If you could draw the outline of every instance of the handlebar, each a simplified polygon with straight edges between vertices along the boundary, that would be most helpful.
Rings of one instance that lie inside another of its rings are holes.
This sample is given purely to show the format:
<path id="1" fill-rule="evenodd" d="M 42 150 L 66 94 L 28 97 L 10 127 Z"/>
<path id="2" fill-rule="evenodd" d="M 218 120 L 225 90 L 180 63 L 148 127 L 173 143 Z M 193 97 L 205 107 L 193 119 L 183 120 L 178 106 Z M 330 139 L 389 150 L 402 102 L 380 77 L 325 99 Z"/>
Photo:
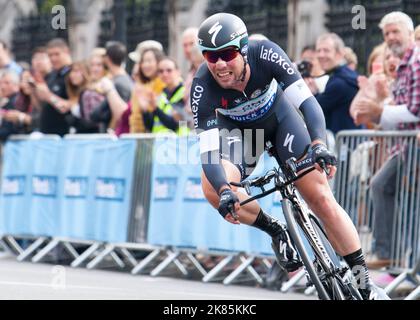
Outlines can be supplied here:
<path id="1" fill-rule="evenodd" d="M 301 174 L 297 175 L 297 171 L 302 167 L 307 164 L 308 158 L 298 162 L 297 163 L 295 158 L 291 158 L 286 161 L 286 170 L 285 174 L 287 178 L 287 180 L 283 182 L 276 181 L 276 186 L 268 190 L 264 190 L 264 186 L 270 183 L 273 178 L 281 176 L 279 170 L 275 168 L 269 171 L 264 175 L 250 180 L 246 180 L 239 183 L 231 182 L 230 184 L 234 186 L 244 188 L 249 196 L 251 194 L 251 187 L 259 187 L 263 192 L 240 203 L 241 206 L 253 201 L 264 197 L 276 191 L 280 188 L 286 187 L 291 184 L 302 178 L 314 170 L 315 170 L 315 166 L 313 165 L 306 171 Z M 326 169 L 325 163 L 321 165 L 325 171 Z"/>

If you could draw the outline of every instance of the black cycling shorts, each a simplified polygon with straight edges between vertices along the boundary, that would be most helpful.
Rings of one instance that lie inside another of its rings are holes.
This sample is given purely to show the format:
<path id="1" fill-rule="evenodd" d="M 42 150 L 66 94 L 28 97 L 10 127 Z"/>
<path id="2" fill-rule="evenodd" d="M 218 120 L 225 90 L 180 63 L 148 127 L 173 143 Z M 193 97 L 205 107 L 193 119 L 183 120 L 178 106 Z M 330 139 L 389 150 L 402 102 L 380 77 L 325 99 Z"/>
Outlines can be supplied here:
<path id="1" fill-rule="evenodd" d="M 272 107 L 275 110 L 267 116 L 246 126 L 244 124 L 236 122 L 220 114 L 217 115 L 218 126 L 220 131 L 220 152 L 221 158 L 232 162 L 241 172 L 242 180 L 249 176 L 255 168 L 261 154 L 265 151 L 265 147 L 269 140 L 272 145 L 273 154 L 281 168 L 285 161 L 293 157 L 299 159 L 305 155 L 311 143 L 310 136 L 302 116 L 296 108 L 288 101 L 284 95 L 279 93 Z"/>

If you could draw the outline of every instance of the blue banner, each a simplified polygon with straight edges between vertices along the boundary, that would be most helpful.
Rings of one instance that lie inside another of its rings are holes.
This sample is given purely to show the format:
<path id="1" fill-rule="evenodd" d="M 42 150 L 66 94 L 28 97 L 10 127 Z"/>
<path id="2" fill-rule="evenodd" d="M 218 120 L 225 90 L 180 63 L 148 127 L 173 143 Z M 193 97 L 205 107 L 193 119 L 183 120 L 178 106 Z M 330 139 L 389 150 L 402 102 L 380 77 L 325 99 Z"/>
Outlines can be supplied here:
<path id="1" fill-rule="evenodd" d="M 199 147 L 195 138 L 182 138 L 178 140 L 171 138 L 160 138 L 155 141 L 151 201 L 148 229 L 148 243 L 159 245 L 172 245 L 180 247 L 189 247 L 206 250 L 241 251 L 249 253 L 272 254 L 269 236 L 254 228 L 244 225 L 233 225 L 224 220 L 215 209 L 210 206 L 204 197 L 201 187 L 201 167 L 199 159 Z M 260 201 L 261 206 L 269 213 L 283 220 L 282 212 L 278 195 L 273 194 Z M 264 156 L 252 175 L 262 174 L 267 170 L 276 166 L 275 159 Z"/>
<path id="2" fill-rule="evenodd" d="M 7 142 L 4 153 L 2 188 L 0 198 L 0 232 L 4 234 L 67 237 L 75 239 L 93 240 L 113 242 L 126 242 L 127 238 L 131 200 L 131 191 L 136 145 L 134 140 L 109 141 L 105 140 L 28 140 Z"/>

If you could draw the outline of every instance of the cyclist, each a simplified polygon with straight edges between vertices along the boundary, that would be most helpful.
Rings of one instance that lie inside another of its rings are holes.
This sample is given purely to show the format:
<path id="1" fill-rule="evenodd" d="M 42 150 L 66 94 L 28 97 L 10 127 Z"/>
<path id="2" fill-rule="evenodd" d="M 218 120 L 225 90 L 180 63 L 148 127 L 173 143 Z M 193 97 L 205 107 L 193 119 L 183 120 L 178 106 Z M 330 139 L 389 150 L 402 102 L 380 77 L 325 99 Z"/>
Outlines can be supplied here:
<path id="1" fill-rule="evenodd" d="M 191 106 L 195 127 L 199 138 L 202 167 L 202 185 L 205 196 L 212 206 L 217 209 L 224 219 L 234 224 L 244 223 L 262 230 L 272 237 L 272 246 L 280 266 L 288 271 L 295 270 L 302 265 L 291 242 L 285 226 L 262 210 L 256 200 L 240 208 L 239 202 L 249 198 L 228 182 L 239 182 L 247 177 L 256 166 L 256 160 L 264 150 L 264 145 L 269 141 L 273 147 L 275 157 L 281 166 L 288 158 L 310 159 L 308 166 L 314 163 L 317 169 L 296 182 L 296 186 L 310 208 L 320 218 L 335 249 L 346 261 L 359 281 L 359 290 L 364 299 L 387 298 L 382 289 L 376 287 L 370 279 L 356 229 L 346 213 L 335 200 L 323 170 L 318 164 L 323 159 L 329 172 L 328 178 L 332 178 L 336 171 L 336 158 L 325 146 L 326 135 L 325 120 L 321 108 L 284 51 L 276 44 L 268 40 L 248 41 L 247 27 L 240 18 L 232 14 L 218 13 L 206 19 L 199 28 L 199 46 L 206 61 L 198 70 L 191 89 Z"/>

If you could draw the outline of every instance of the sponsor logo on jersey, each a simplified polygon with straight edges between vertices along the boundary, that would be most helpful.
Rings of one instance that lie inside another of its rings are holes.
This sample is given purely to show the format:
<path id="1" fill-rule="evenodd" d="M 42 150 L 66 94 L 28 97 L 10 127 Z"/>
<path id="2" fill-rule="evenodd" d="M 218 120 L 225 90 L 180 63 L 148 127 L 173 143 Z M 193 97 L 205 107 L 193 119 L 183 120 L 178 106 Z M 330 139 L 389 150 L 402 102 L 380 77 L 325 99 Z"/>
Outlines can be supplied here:
<path id="1" fill-rule="evenodd" d="M 203 87 L 199 85 L 195 85 L 194 88 L 193 92 L 191 96 L 191 108 L 193 115 L 193 119 L 195 128 L 198 128 L 198 107 L 204 91 L 204 87 Z"/>
<path id="2" fill-rule="evenodd" d="M 284 147 L 288 147 L 288 151 L 291 153 L 293 153 L 293 151 L 292 147 L 293 141 L 295 137 L 295 136 L 290 134 L 289 132 L 286 137 L 283 145 Z"/>
<path id="3" fill-rule="evenodd" d="M 213 120 L 208 120 L 207 123 L 207 128 L 214 127 L 212 126 L 217 126 L 217 119 L 211 119 Z"/>
<path id="4" fill-rule="evenodd" d="M 221 103 L 222 107 L 226 109 L 228 106 L 228 100 L 223 97 L 222 98 Z"/>
<path id="5" fill-rule="evenodd" d="M 254 99 L 261 95 L 262 91 L 261 89 L 257 89 L 256 91 L 252 93 L 251 98 L 252 99 Z"/>
<path id="6" fill-rule="evenodd" d="M 287 61 L 286 58 L 281 55 L 273 50 L 272 48 L 268 49 L 264 47 L 264 44 L 261 48 L 260 58 L 267 61 L 275 63 L 282 67 L 289 75 L 291 75 L 295 74 L 295 70 L 292 67 Z"/>
<path id="7" fill-rule="evenodd" d="M 277 83 L 275 79 L 273 79 L 268 90 L 259 96 L 235 107 L 230 109 L 225 109 L 221 108 L 217 109 L 217 111 L 233 120 L 243 122 L 255 121 L 265 115 L 270 109 L 276 97 L 277 87 Z"/>
<path id="8" fill-rule="evenodd" d="M 239 104 L 247 100 L 245 99 L 247 98 L 238 98 L 234 100 L 235 104 Z"/>

